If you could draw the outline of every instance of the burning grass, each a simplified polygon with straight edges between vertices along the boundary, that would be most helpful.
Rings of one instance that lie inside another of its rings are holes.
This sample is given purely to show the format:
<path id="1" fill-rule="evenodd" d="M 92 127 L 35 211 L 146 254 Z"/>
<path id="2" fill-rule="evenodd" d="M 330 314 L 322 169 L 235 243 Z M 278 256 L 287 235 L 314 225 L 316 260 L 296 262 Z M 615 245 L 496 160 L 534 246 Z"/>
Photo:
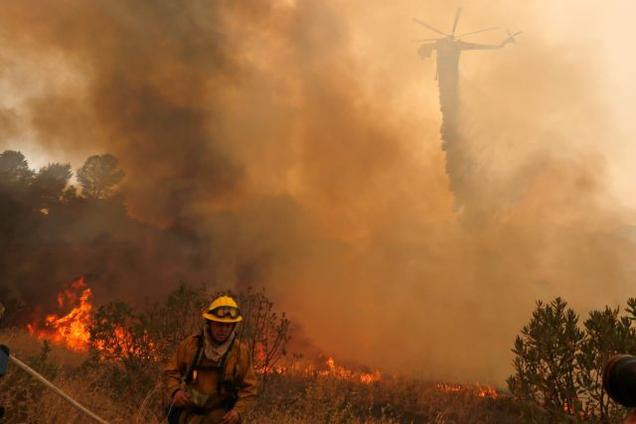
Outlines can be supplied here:
<path id="1" fill-rule="evenodd" d="M 290 369 L 286 371 L 262 375 L 263 389 L 258 405 L 246 421 L 257 424 L 282 423 L 365 423 L 369 424 L 418 423 L 517 423 L 514 403 L 507 396 L 483 397 L 479 394 L 484 386 L 472 385 L 454 385 L 421 381 L 401 377 L 387 376 L 369 383 L 362 382 L 351 369 L 343 374 L 343 368 L 334 361 L 331 368 L 328 362 L 323 369 Z M 75 352 L 62 345 L 53 345 L 44 352 L 41 344 L 25 331 L 7 330 L 0 333 L 0 340 L 8 342 L 19 357 L 23 358 L 75 398 L 112 423 L 139 423 L 158 424 L 160 420 L 160 401 L 157 388 L 151 383 L 142 393 L 131 392 L 129 387 L 118 387 L 107 383 L 109 370 L 87 366 L 88 354 Z M 84 418 L 56 395 L 44 389 L 15 367 L 0 384 L 0 402 L 8 408 L 7 423 L 86 422 Z"/>
<path id="2" fill-rule="evenodd" d="M 145 311 L 135 311 L 121 301 L 96 308 L 92 305 L 91 292 L 84 279 L 78 279 L 61 289 L 55 310 L 28 324 L 25 329 L 6 329 L 0 332 L 0 341 L 11 346 L 13 352 L 81 402 L 112 423 L 158 423 L 162 421 L 162 395 L 158 384 L 161 360 L 171 354 L 179 340 L 197 330 L 200 321 L 165 319 L 174 316 L 195 317 L 211 294 L 183 287 L 171 294 L 165 303 L 152 305 Z M 258 404 L 245 421 L 255 423 L 443 423 L 466 422 L 497 423 L 518 422 L 515 406 L 510 398 L 487 386 L 424 382 L 415 379 L 385 375 L 378 370 L 344 364 L 329 356 L 306 358 L 296 355 L 283 357 L 289 321 L 273 311 L 271 302 L 261 293 L 243 294 L 242 304 L 253 306 L 244 310 L 246 333 L 253 337 L 253 356 L 262 384 Z M 83 422 L 87 421 L 62 400 L 17 369 L 13 369 L 0 383 L 0 403 L 7 406 L 7 423 L 64 422 Z"/>
<path id="3" fill-rule="evenodd" d="M 514 403 L 509 397 L 489 388 L 496 396 L 481 396 L 484 385 L 454 385 L 424 381 L 412 378 L 393 376 L 385 376 L 369 384 L 357 378 L 344 377 L 338 372 L 320 372 L 310 375 L 303 371 L 292 371 L 287 373 L 270 375 L 265 380 L 265 390 L 254 414 L 255 422 L 362 422 L 395 423 L 506 423 L 519 422 Z M 448 386 L 458 390 L 448 391 Z"/>

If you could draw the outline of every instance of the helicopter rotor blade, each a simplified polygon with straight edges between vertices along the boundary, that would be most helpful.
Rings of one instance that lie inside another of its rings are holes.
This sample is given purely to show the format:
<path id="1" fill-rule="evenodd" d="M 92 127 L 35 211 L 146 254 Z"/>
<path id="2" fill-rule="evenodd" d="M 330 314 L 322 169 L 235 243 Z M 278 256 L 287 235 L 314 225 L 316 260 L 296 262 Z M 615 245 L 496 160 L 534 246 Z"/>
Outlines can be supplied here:
<path id="1" fill-rule="evenodd" d="M 426 39 L 417 39 L 409 40 L 412 42 L 425 42 L 436 41 L 441 40 L 438 38 L 430 38 Z"/>
<path id="2" fill-rule="evenodd" d="M 488 28 L 480 30 L 467 33 L 459 35 L 458 37 L 463 37 L 480 33 L 490 31 L 499 29 L 499 27 L 491 27 L 489 28 Z"/>
<path id="3" fill-rule="evenodd" d="M 449 34 L 447 34 L 429 25 L 422 21 L 415 18 L 413 20 L 417 23 L 427 28 L 432 31 L 445 36 L 449 36 Z"/>
<path id="4" fill-rule="evenodd" d="M 518 31 L 513 34 L 508 28 L 507 31 L 506 31 L 509 37 L 508 40 L 513 43 L 516 43 L 516 39 L 515 37 L 523 33 L 521 32 L 523 31 Z"/>
<path id="5" fill-rule="evenodd" d="M 462 11 L 462 7 L 458 8 L 456 13 L 454 22 L 452 30 L 452 34 L 454 37 L 457 28 L 458 22 L 460 18 Z"/>

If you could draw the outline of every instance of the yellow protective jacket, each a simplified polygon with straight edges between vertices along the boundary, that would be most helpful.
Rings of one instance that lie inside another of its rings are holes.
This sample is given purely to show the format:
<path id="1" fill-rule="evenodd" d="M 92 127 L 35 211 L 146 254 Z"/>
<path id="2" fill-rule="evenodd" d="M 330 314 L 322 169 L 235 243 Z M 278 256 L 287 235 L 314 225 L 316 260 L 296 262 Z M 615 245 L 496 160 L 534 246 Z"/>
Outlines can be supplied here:
<path id="1" fill-rule="evenodd" d="M 226 354 L 224 379 L 219 383 L 221 362 L 217 363 L 210 360 L 203 355 L 199 365 L 196 369 L 195 377 L 188 387 L 210 397 L 203 408 L 195 412 L 187 409 L 181 414 L 180 423 L 210 423 L 219 422 L 225 411 L 234 408 L 243 417 L 255 403 L 258 390 L 257 385 L 257 379 L 253 368 L 248 345 L 237 339 Z M 183 378 L 195 360 L 201 335 L 193 335 L 181 342 L 177 350 L 166 363 L 163 369 L 165 392 L 170 401 L 177 390 L 185 388 L 182 382 Z"/>

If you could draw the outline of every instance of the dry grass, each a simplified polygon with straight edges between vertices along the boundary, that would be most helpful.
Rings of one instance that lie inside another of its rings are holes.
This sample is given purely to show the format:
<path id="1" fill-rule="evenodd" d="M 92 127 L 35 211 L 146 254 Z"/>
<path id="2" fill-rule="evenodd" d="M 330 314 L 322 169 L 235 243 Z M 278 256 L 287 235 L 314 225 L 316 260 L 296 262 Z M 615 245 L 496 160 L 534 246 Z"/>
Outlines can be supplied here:
<path id="1" fill-rule="evenodd" d="M 520 423 L 518 412 L 510 399 L 503 397 L 497 399 L 481 398 L 469 390 L 453 393 L 443 393 L 434 384 L 399 378 L 386 378 L 379 382 L 367 384 L 330 377 L 303 375 L 271 375 L 266 378 L 259 402 L 246 421 L 259 424 L 332 423 L 375 424 L 414 423 Z M 54 383 L 80 402 L 111 423 L 141 423 L 156 424 L 161 422 L 160 391 L 151 384 L 142 391 L 112 383 L 112 369 L 105 366 L 92 367 L 87 365 L 88 355 L 77 354 L 55 346 L 43 357 L 41 344 L 22 331 L 0 332 L 0 342 L 9 345 L 15 354 L 52 379 Z M 0 402 L 7 410 L 6 423 L 82 423 L 91 421 L 55 394 L 47 390 L 16 367 L 12 367 L 0 384 Z"/>
<path id="2" fill-rule="evenodd" d="M 270 379 L 260 400 L 259 406 L 254 412 L 254 422 L 270 423 L 279 422 L 299 423 L 303 422 L 318 423 L 452 423 L 519 423 L 519 418 L 515 406 L 510 398 L 502 396 L 496 399 L 479 397 L 477 390 L 468 389 L 455 393 L 440 392 L 436 384 L 400 378 L 386 378 L 373 384 L 363 384 L 330 377 L 314 377 L 281 375 Z"/>

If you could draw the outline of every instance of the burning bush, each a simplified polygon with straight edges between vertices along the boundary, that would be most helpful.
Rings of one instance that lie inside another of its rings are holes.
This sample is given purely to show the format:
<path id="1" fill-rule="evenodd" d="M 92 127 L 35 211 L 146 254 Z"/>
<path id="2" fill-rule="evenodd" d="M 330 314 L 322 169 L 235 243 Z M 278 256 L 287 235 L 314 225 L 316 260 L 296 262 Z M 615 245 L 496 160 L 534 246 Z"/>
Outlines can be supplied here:
<path id="1" fill-rule="evenodd" d="M 144 314 L 135 312 L 130 306 L 122 302 L 113 302 L 99 308 L 93 320 L 90 330 L 91 354 L 90 359 L 85 363 L 86 367 L 100 370 L 106 374 L 97 384 L 110 386 L 116 398 L 138 397 L 140 393 L 144 393 L 155 384 L 159 371 L 159 356 L 155 342 L 151 339 L 147 330 L 148 322 Z"/>
<path id="2" fill-rule="evenodd" d="M 267 390 L 261 393 L 257 407 L 250 414 L 247 422 L 272 423 L 363 422 L 369 424 L 392 424 L 400 422 L 517 422 L 514 407 L 506 396 L 487 386 L 439 384 L 382 375 L 378 372 L 360 367 L 347 367 L 328 356 L 312 359 L 284 356 L 288 336 L 289 320 L 275 308 L 264 292 L 249 290 L 238 294 L 245 318 L 243 336 L 253 337 L 253 353 L 262 378 L 268 379 Z M 44 334 L 44 351 L 28 359 L 29 363 L 49 377 L 73 396 L 113 423 L 133 422 L 155 424 L 162 422 L 162 398 L 157 383 L 160 370 L 160 360 L 171 354 L 180 340 L 201 327 L 200 312 L 208 303 L 213 294 L 201 287 L 182 285 L 162 301 L 137 309 L 123 302 L 112 302 L 97 308 L 91 304 L 88 325 L 90 335 L 87 350 L 72 353 L 75 361 L 82 360 L 81 366 L 53 365 L 49 358 L 49 342 L 55 349 L 65 350 L 71 347 L 53 331 L 47 333 L 33 333 L 31 337 Z M 57 398 L 17 370 L 13 370 L 0 385 L 0 400 L 8 406 L 8 422 L 41 422 L 41 416 L 51 417 L 51 422 L 81 422 L 82 418 Z M 65 301 L 65 310 L 55 310 L 58 318 L 66 316 L 76 307 Z M 85 280 L 74 300 L 81 305 L 81 295 L 90 283 Z M 25 349 L 12 342 L 20 357 L 27 357 Z M 62 289 L 62 293 L 75 285 L 71 283 Z"/>
<path id="3" fill-rule="evenodd" d="M 241 293 L 238 297 L 244 316 L 244 323 L 242 329 L 242 335 L 249 345 L 255 369 L 266 376 L 271 372 L 281 357 L 286 354 L 285 346 L 289 340 L 289 330 L 290 322 L 286 317 L 284 312 L 280 314 L 275 311 L 273 302 L 269 300 L 264 291 L 253 291 L 250 287 L 245 293 Z"/>
<path id="4" fill-rule="evenodd" d="M 86 286 L 85 279 L 82 277 L 72 282 L 67 287 L 59 292 L 57 298 L 58 313 L 49 313 L 42 321 L 35 320 L 27 326 L 29 333 L 40 339 L 50 340 L 56 343 L 64 343 L 69 349 L 80 352 L 88 349 L 90 341 L 89 327 L 92 321 L 91 289 Z"/>
<path id="5" fill-rule="evenodd" d="M 411 420 L 436 420 L 440 422 L 479 416 L 485 421 L 508 412 L 498 410 L 506 402 L 494 388 L 476 385 L 430 384 L 393 378 L 386 379 L 379 371 L 357 366 L 344 366 L 328 355 L 304 359 L 301 354 L 286 358 L 290 322 L 284 314 L 276 310 L 264 291 L 249 290 L 237 294 L 244 318 L 240 327 L 243 339 L 249 342 L 254 363 L 264 384 L 257 408 L 250 417 L 254 422 L 306 422 L 310 420 L 326 422 L 364 422 L 393 423 Z M 100 401 L 104 405 L 126 405 L 116 413 L 136 417 L 137 422 L 158 423 L 162 418 L 162 395 L 158 385 L 161 360 L 172 354 L 181 340 L 201 329 L 201 312 L 216 293 L 201 287 L 194 287 L 182 284 L 162 301 L 135 308 L 125 302 L 111 302 L 97 308 L 93 304 L 92 292 L 87 278 L 80 278 L 62 287 L 51 310 L 29 324 L 29 332 L 34 337 L 45 341 L 44 355 L 35 364 L 46 362 L 49 343 L 74 351 L 83 362 L 77 369 L 50 368 L 48 376 L 62 375 L 63 381 L 81 381 L 81 389 L 70 391 L 81 398 L 86 391 L 93 396 L 107 396 L 108 400 Z M 23 391 L 9 390 L 11 402 L 16 396 L 26 399 L 23 415 L 29 410 L 40 410 L 34 404 L 36 399 L 47 394 L 34 385 L 26 385 Z M 115 413 L 102 409 L 101 413 L 107 417 Z M 457 413 L 458 406 L 471 404 Z M 291 410 L 280 411 L 287 404 Z M 65 416 L 60 410 L 55 416 Z"/>
<path id="6" fill-rule="evenodd" d="M 29 333 L 36 338 L 79 352 L 90 353 L 79 372 L 99 375 L 94 384 L 102 388 L 107 387 L 115 400 L 136 399 L 141 404 L 141 396 L 152 392 L 160 378 L 161 362 L 172 354 L 180 342 L 189 335 L 201 331 L 202 322 L 201 313 L 215 293 L 202 287 L 195 288 L 183 284 L 169 294 L 165 301 L 149 304 L 138 310 L 123 302 L 111 302 L 94 310 L 91 297 L 92 293 L 83 277 L 70 283 L 59 292 L 55 311 L 31 322 L 28 326 Z M 289 321 L 284 314 L 278 313 L 263 291 L 248 290 L 238 294 L 244 319 L 239 328 L 242 338 L 249 342 L 255 367 L 264 378 L 285 352 L 285 346 L 288 340 Z M 153 408 L 159 410 L 159 399 L 153 399 Z"/>

